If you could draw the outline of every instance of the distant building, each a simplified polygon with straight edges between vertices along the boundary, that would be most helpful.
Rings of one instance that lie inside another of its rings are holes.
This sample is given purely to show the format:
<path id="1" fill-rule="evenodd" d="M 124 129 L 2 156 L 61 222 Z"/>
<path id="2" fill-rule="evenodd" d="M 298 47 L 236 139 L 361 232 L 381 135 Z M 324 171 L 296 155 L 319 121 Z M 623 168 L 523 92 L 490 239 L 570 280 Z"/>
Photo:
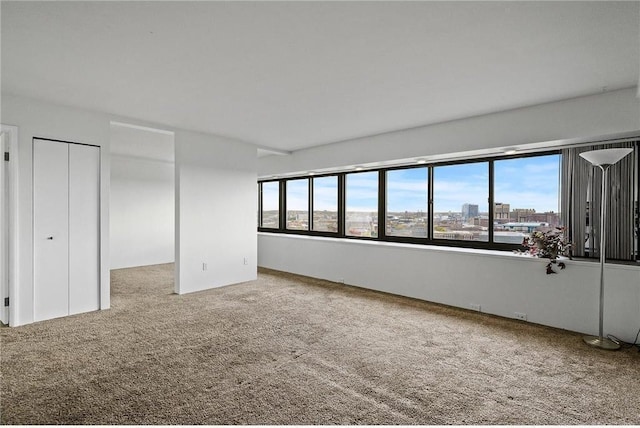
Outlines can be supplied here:
<path id="1" fill-rule="evenodd" d="M 511 221 L 518 223 L 548 223 L 550 227 L 555 227 L 560 225 L 560 214 L 552 211 L 541 213 L 536 212 L 535 209 L 514 209 L 511 213 Z"/>
<path id="2" fill-rule="evenodd" d="M 510 219 L 510 204 L 505 204 L 497 201 L 494 205 L 494 220 L 500 222 L 500 223 L 504 222 L 508 222 Z"/>
<path id="3" fill-rule="evenodd" d="M 474 218 L 473 223 L 475 226 L 484 227 L 488 227 L 489 225 L 488 217 L 483 216 L 479 216 Z"/>
<path id="4" fill-rule="evenodd" d="M 507 223 L 503 223 L 496 227 L 496 229 L 508 231 L 516 231 L 526 233 L 530 233 L 534 231 L 539 230 L 543 228 L 548 228 L 551 226 L 545 222 L 509 222 Z"/>
<path id="5" fill-rule="evenodd" d="M 555 227 L 560 225 L 561 221 L 559 213 L 556 213 L 552 211 L 551 212 L 539 213 L 534 214 L 527 219 L 527 221 L 536 221 L 549 223 L 550 226 Z"/>
<path id="6" fill-rule="evenodd" d="M 529 208 L 515 208 L 511 213 L 510 217 L 511 221 L 516 222 L 526 222 L 531 221 L 533 220 L 529 220 L 529 215 L 530 216 L 536 213 L 535 209 Z"/>
<path id="7" fill-rule="evenodd" d="M 462 218 L 465 220 L 471 219 L 479 216 L 479 206 L 475 204 L 464 203 L 462 207 Z"/>

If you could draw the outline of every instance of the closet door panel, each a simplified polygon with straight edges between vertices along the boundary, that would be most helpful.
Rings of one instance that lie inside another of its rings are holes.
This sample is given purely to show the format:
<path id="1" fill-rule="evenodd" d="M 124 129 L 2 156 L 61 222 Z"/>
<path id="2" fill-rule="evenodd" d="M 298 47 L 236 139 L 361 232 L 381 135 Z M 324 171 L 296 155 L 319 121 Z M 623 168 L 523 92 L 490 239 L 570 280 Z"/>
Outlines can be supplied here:
<path id="1" fill-rule="evenodd" d="M 69 311 L 69 292 L 68 283 L 69 279 L 68 256 L 69 249 L 68 206 L 69 199 L 68 190 L 68 144 L 34 139 L 33 144 L 33 244 L 34 264 L 33 268 L 34 282 L 34 320 L 38 321 L 68 315 Z"/>
<path id="2" fill-rule="evenodd" d="M 69 149 L 69 314 L 75 314 L 99 309 L 99 214 L 100 152 L 98 147 L 70 144 Z"/>
<path id="3" fill-rule="evenodd" d="M 8 162 L 0 161 L 0 246 L 0 321 L 6 325 L 9 325 L 9 315 L 8 306 L 4 306 L 2 300 L 9 295 L 9 235 L 10 231 L 9 226 L 9 179 Z M 9 152 L 8 141 L 8 133 L 2 132 L 0 135 L 0 153 Z"/>

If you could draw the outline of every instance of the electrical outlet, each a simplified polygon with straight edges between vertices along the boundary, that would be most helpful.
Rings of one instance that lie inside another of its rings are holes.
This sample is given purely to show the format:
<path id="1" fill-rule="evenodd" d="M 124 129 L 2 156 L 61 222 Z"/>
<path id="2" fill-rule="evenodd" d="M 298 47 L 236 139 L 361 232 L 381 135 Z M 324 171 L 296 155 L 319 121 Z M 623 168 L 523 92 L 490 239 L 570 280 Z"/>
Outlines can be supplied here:
<path id="1" fill-rule="evenodd" d="M 243 262 L 244 265 L 248 265 L 248 258 L 246 257 L 244 257 Z"/>
<path id="2" fill-rule="evenodd" d="M 469 305 L 470 309 L 474 310 L 475 311 L 481 312 L 481 305 L 479 304 L 473 304 L 473 303 Z"/>
<path id="3" fill-rule="evenodd" d="M 207 263 L 204 263 L 203 261 L 202 265 L 202 269 L 203 271 L 207 271 Z"/>
<path id="4" fill-rule="evenodd" d="M 515 318 L 521 320 L 526 321 L 527 319 L 527 315 L 525 313 L 515 312 L 514 314 Z"/>

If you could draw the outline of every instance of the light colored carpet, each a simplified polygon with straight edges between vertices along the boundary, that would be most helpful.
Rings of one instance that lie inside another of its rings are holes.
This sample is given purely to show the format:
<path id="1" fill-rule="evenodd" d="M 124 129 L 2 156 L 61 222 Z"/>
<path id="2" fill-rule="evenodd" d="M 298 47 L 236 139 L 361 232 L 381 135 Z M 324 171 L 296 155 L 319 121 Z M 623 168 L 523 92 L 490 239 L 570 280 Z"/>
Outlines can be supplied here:
<path id="1" fill-rule="evenodd" d="M 635 350 L 609 352 L 586 348 L 578 334 L 263 269 L 257 281 L 183 296 L 172 294 L 172 264 L 112 271 L 112 309 L 1 330 L 1 423 L 6 424 L 634 424 L 640 423 L 640 354 Z"/>

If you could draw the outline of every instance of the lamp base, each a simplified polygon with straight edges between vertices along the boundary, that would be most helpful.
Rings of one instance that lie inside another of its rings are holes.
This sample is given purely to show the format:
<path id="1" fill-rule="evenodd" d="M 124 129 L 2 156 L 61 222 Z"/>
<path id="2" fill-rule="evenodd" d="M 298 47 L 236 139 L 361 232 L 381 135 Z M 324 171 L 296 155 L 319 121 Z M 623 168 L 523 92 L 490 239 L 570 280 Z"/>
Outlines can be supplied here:
<path id="1" fill-rule="evenodd" d="M 597 336 L 584 336 L 583 339 L 585 343 L 591 346 L 602 349 L 609 350 L 616 350 L 620 349 L 620 345 L 617 343 L 607 338 L 601 338 Z"/>

